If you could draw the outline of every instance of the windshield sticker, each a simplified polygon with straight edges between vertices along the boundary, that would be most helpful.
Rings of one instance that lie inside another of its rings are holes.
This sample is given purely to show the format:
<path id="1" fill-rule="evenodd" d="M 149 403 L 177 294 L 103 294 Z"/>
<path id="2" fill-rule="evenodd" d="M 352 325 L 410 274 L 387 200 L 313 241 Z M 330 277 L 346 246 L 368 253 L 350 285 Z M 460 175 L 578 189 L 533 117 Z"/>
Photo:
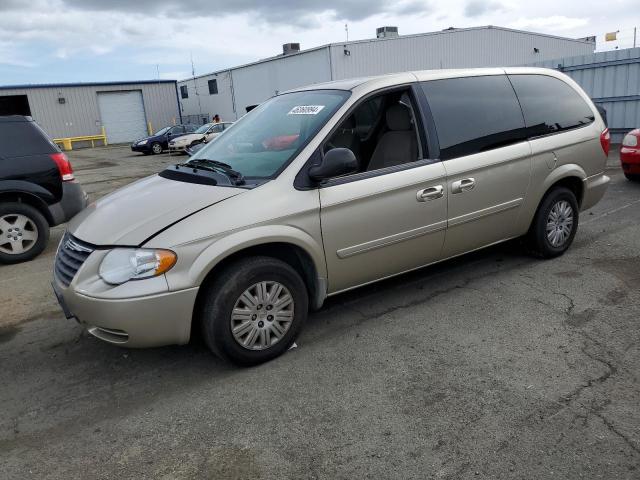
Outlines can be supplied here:
<path id="1" fill-rule="evenodd" d="M 316 115 L 326 107 L 323 105 L 303 105 L 301 106 L 296 106 L 292 108 L 288 115 Z"/>

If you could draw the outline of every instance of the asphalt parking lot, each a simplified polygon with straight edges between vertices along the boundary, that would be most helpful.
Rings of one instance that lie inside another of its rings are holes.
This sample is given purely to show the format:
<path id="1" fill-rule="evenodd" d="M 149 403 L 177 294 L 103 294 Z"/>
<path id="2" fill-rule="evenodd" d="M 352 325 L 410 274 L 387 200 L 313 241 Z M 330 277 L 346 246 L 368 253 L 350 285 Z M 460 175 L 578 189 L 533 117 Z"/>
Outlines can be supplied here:
<path id="1" fill-rule="evenodd" d="M 27 264 L 0 267 L 0 478 L 40 478 L 194 478 L 211 479 L 234 478 L 380 478 L 419 479 L 510 478 L 518 479 L 567 478 L 640 479 L 640 185 L 625 180 L 613 157 L 608 172 L 613 181 L 602 203 L 582 215 L 574 246 L 561 258 L 545 262 L 527 256 L 515 241 L 330 299 L 320 312 L 312 314 L 296 348 L 267 365 L 241 370 L 222 364 L 200 345 L 135 351 L 116 348 L 87 336 L 75 322 L 66 320 L 56 305 L 48 283 L 55 250 L 64 227 L 54 228 L 46 254 Z M 168 155 L 143 157 L 118 146 L 70 153 L 79 179 L 93 200 L 176 160 Z"/>

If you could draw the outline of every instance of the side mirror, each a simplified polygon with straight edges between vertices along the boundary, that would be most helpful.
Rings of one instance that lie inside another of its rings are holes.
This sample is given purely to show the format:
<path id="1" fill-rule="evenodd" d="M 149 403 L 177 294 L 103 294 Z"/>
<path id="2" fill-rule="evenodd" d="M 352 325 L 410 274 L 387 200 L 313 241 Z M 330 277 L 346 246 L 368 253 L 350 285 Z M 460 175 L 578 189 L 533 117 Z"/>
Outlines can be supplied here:
<path id="1" fill-rule="evenodd" d="M 320 164 L 309 168 L 309 177 L 316 182 L 331 178 L 345 175 L 357 172 L 359 167 L 358 162 L 354 154 L 350 149 L 344 148 L 334 148 L 326 153 Z"/>

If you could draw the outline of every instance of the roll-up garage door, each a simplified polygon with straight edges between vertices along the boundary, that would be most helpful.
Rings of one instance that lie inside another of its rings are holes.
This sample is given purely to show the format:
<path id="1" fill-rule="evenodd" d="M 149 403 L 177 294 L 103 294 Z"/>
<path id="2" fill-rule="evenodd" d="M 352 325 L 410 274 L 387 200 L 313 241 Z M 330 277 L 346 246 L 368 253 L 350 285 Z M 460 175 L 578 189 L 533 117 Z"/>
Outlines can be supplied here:
<path id="1" fill-rule="evenodd" d="M 106 130 L 108 143 L 124 143 L 133 141 L 148 136 L 146 123 L 146 119 L 142 95 L 142 92 L 138 90 L 132 91 L 108 92 L 98 92 L 98 101 L 102 123 Z"/>

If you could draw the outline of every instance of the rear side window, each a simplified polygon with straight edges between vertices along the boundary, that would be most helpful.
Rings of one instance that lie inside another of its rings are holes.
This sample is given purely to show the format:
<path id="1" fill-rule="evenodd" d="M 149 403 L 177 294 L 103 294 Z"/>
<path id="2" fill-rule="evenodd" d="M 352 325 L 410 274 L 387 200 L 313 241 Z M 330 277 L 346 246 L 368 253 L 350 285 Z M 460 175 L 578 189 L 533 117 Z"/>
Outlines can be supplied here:
<path id="1" fill-rule="evenodd" d="M 575 90 L 564 82 L 556 78 L 542 75 L 510 75 L 509 77 L 520 101 L 524 115 L 529 137 L 539 136 L 579 127 L 592 123 L 594 119 L 594 114 L 587 104 Z"/>
<path id="2" fill-rule="evenodd" d="M 478 153 L 525 140 L 525 125 L 521 109 L 507 75 L 489 76 L 447 79 L 423 82 L 422 86 L 434 119 L 440 147 L 440 158 L 444 160 Z"/>
<path id="3" fill-rule="evenodd" d="M 50 154 L 58 151 L 57 147 L 53 144 L 39 126 L 33 122 L 2 122 L 0 125 L 0 157 L 15 157 L 42 154 Z"/>

